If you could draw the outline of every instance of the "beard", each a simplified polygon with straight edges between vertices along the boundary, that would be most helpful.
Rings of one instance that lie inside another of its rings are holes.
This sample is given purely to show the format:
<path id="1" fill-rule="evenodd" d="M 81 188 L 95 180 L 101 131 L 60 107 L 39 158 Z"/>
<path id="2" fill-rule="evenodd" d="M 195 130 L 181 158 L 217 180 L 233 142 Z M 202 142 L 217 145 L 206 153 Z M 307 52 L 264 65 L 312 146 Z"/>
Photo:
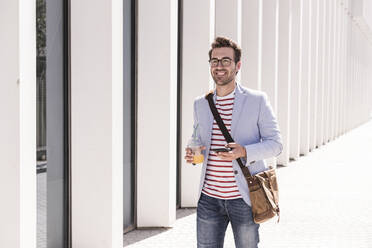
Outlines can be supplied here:
<path id="1" fill-rule="evenodd" d="M 236 72 L 235 71 L 235 70 L 230 71 L 226 70 L 216 70 L 212 72 L 212 77 L 216 85 L 223 86 L 228 84 L 233 81 L 234 81 Z M 226 74 L 222 76 L 217 75 L 216 72 L 223 72 Z"/>

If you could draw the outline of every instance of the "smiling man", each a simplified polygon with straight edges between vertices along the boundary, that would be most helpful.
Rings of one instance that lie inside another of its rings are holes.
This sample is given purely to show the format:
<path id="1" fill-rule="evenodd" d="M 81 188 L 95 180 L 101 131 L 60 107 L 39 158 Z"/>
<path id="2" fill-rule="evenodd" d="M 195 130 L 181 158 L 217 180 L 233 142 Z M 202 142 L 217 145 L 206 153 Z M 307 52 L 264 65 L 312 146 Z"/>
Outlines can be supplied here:
<path id="1" fill-rule="evenodd" d="M 218 112 L 235 143 L 227 143 L 211 112 L 208 102 L 204 96 L 197 98 L 194 103 L 194 125 L 198 125 L 200 139 L 204 145 L 203 150 L 205 157 L 203 164 L 197 210 L 197 247 L 202 248 L 216 248 L 223 247 L 225 233 L 228 223 L 231 223 L 236 247 L 241 248 L 250 248 L 257 247 L 259 240 L 258 225 L 253 220 L 248 186 L 236 159 L 240 157 L 245 165 L 253 175 L 269 169 L 264 159 L 279 155 L 282 150 L 281 138 L 277 122 L 265 93 L 245 88 L 235 81 L 241 66 L 241 50 L 235 42 L 225 37 L 217 37 L 211 46 L 209 53 L 210 72 L 215 83 L 214 100 Z M 186 148 L 185 160 L 189 163 L 193 163 L 193 155 L 191 149 Z M 230 151 L 219 152 L 215 150 L 228 147 Z"/>

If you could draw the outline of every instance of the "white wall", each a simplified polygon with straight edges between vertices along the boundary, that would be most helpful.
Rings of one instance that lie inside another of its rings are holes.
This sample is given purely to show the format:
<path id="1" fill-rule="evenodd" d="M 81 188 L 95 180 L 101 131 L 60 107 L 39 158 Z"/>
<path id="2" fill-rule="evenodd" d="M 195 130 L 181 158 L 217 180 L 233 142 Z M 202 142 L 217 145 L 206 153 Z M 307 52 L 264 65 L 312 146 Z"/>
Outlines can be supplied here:
<path id="1" fill-rule="evenodd" d="M 0 163 L 1 167 L 0 180 L 0 194 L 3 198 L 0 208 L 0 247 L 31 248 L 36 248 L 36 113 L 36 66 L 35 1 L 0 1 L 0 33 L 7 35 L 2 35 L 0 41 L 0 119 Z"/>
<path id="2" fill-rule="evenodd" d="M 78 2 L 71 1 L 71 128 L 72 198 L 72 247 L 118 248 L 123 246 L 123 195 L 122 171 L 123 163 L 122 159 L 123 139 L 122 109 L 123 101 L 122 97 L 123 77 L 122 73 L 123 63 L 122 25 L 123 15 L 122 3 L 120 0 L 94 1 L 83 0 Z"/>

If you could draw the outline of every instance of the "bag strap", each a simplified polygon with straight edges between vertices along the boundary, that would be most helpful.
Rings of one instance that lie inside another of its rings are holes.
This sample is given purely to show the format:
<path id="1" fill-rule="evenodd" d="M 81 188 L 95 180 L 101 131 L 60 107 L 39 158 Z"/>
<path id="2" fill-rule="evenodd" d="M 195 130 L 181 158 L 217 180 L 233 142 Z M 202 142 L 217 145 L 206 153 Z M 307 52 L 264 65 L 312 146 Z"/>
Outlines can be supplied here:
<path id="1" fill-rule="evenodd" d="M 219 127 L 227 142 L 228 143 L 234 142 L 234 141 L 227 129 L 220 116 L 215 106 L 213 99 L 213 94 L 212 92 L 206 95 L 206 99 L 207 99 L 212 113 Z M 252 177 L 247 167 L 243 165 L 243 163 L 240 158 L 238 158 L 236 159 L 245 177 Z"/>

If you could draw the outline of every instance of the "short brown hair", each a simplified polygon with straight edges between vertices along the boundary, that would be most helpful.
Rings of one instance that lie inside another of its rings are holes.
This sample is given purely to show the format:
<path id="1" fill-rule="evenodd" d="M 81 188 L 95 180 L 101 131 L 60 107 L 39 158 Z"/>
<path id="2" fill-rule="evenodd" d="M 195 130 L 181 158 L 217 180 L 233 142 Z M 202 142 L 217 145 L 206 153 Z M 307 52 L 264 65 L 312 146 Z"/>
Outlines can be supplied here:
<path id="1" fill-rule="evenodd" d="M 239 62 L 241 58 L 241 49 L 237 44 L 237 43 L 232 40 L 232 39 L 224 37 L 216 37 L 214 41 L 211 45 L 211 49 L 209 51 L 209 59 L 211 59 L 211 57 L 213 49 L 218 48 L 225 47 L 229 47 L 233 49 L 234 51 L 234 59 L 235 63 Z"/>

